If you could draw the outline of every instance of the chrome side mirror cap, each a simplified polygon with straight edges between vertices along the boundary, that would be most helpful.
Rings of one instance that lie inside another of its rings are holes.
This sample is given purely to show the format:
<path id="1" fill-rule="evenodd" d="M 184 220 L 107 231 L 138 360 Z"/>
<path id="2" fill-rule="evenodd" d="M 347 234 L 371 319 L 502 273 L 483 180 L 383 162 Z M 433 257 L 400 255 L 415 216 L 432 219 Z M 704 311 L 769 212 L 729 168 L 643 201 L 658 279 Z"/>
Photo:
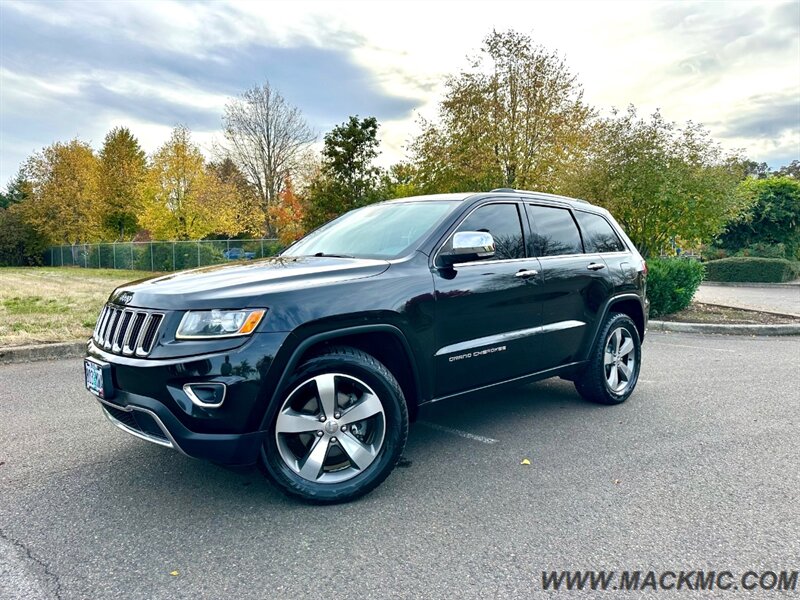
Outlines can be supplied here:
<path id="1" fill-rule="evenodd" d="M 454 234 L 452 242 L 452 248 L 448 251 L 440 254 L 440 259 L 448 266 L 460 262 L 467 262 L 480 259 L 493 257 L 496 251 L 494 239 L 490 233 L 478 231 L 462 231 Z"/>

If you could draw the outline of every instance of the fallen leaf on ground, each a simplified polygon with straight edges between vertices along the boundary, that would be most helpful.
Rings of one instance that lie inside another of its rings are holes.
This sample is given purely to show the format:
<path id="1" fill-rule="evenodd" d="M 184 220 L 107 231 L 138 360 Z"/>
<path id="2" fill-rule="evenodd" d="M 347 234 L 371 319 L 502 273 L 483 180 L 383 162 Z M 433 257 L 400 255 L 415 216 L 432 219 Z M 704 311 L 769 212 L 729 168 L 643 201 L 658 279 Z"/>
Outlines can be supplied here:
<path id="1" fill-rule="evenodd" d="M 170 573 L 171 576 L 178 576 L 179 574 L 180 573 L 176 570 L 172 571 Z"/>
<path id="2" fill-rule="evenodd" d="M 521 461 L 520 465 L 531 465 L 531 461 L 529 459 L 525 458 Z"/>

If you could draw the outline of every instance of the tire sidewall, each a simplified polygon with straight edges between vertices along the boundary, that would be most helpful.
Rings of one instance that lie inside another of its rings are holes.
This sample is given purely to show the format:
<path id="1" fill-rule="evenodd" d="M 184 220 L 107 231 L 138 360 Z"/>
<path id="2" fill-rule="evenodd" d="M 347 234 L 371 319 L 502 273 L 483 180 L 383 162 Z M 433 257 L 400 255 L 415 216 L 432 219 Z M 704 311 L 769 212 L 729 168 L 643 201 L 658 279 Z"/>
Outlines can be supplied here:
<path id="1" fill-rule="evenodd" d="M 401 390 L 394 378 L 388 379 L 376 368 L 371 367 L 367 362 L 359 357 L 347 355 L 321 355 L 303 364 L 291 378 L 279 396 L 279 400 L 270 417 L 266 438 L 261 448 L 261 461 L 268 477 L 288 493 L 306 500 L 319 503 L 348 501 L 367 493 L 383 481 L 399 459 L 405 444 L 408 428 L 407 412 Z M 308 481 L 296 473 L 283 461 L 278 450 L 275 431 L 278 414 L 290 393 L 300 384 L 313 376 L 333 372 L 353 376 L 363 381 L 376 393 L 382 404 L 386 421 L 383 445 L 374 461 L 363 472 L 343 482 L 323 484 Z"/>

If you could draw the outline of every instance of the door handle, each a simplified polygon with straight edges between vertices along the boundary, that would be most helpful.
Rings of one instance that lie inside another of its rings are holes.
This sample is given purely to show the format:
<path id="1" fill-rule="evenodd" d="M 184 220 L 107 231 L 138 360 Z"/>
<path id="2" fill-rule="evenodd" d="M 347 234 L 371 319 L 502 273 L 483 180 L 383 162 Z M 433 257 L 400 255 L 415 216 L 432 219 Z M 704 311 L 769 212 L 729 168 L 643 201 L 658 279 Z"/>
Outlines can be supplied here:
<path id="1" fill-rule="evenodd" d="M 600 263 L 590 263 L 587 268 L 590 270 L 595 271 L 605 268 L 605 265 Z"/>
<path id="2" fill-rule="evenodd" d="M 515 273 L 515 277 L 525 278 L 532 277 L 538 275 L 538 271 L 536 270 L 531 269 L 529 270 L 523 269 Z"/>

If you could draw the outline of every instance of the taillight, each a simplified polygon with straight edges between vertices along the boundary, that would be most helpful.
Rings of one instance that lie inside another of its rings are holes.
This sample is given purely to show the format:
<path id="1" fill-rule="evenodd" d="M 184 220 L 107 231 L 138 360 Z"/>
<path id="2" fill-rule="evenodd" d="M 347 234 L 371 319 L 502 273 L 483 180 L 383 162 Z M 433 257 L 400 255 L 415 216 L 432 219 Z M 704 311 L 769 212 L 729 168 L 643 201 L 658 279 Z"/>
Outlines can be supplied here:
<path id="1" fill-rule="evenodd" d="M 642 267 L 644 276 L 647 276 L 648 272 L 648 268 L 647 265 L 646 260 L 643 259 L 642 262 Z"/>

